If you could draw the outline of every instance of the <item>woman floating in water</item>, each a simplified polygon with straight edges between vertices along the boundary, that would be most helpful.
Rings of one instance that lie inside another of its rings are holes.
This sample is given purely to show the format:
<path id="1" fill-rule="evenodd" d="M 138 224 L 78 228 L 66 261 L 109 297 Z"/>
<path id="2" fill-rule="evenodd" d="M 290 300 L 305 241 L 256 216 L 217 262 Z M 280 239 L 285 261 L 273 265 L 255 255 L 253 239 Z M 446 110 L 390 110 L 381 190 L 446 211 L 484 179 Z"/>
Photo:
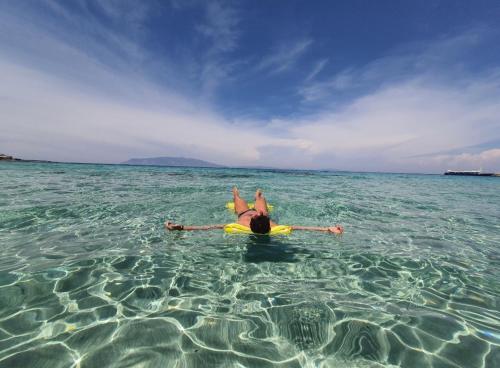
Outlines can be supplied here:
<path id="1" fill-rule="evenodd" d="M 255 196 L 255 204 L 251 209 L 247 202 L 241 198 L 238 190 L 235 186 L 232 190 L 234 199 L 234 209 L 237 216 L 237 223 L 224 225 L 225 224 L 198 226 L 187 226 L 173 223 L 169 221 L 165 222 L 165 227 L 169 230 L 200 230 L 223 229 L 229 233 L 235 233 L 274 234 L 288 234 L 293 230 L 301 230 L 320 231 L 338 234 L 343 234 L 343 227 L 339 225 L 328 227 L 296 226 L 290 226 L 278 225 L 270 219 L 268 212 L 268 206 L 265 197 L 260 189 L 257 190 Z"/>

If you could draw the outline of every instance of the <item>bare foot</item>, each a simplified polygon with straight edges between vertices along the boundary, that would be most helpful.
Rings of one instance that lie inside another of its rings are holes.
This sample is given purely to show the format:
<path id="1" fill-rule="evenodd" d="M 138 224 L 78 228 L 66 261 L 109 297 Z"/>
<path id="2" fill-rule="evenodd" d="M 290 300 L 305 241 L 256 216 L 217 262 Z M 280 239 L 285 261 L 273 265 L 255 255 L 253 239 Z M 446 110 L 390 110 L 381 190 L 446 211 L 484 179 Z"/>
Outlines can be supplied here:
<path id="1" fill-rule="evenodd" d="M 234 197 L 238 197 L 239 195 L 239 191 L 235 185 L 232 189 L 232 192 Z"/>
<path id="2" fill-rule="evenodd" d="M 255 199 L 261 198 L 263 195 L 263 193 L 261 189 L 257 189 L 256 193 L 255 194 Z"/>

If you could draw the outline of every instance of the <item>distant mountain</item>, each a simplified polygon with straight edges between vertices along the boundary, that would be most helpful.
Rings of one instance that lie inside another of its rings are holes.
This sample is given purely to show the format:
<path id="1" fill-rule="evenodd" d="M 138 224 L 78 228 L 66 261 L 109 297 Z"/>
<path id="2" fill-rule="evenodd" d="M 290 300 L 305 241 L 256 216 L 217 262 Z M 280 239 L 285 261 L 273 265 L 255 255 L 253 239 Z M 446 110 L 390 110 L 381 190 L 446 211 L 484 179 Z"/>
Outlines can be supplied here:
<path id="1" fill-rule="evenodd" d="M 255 166 L 236 166 L 235 168 L 251 169 L 260 170 L 280 170 L 280 168 L 271 166 L 265 166 L 257 165 Z"/>
<path id="2" fill-rule="evenodd" d="M 133 158 L 121 164 L 130 165 L 145 165 L 168 166 L 174 166 L 197 167 L 207 167 L 220 168 L 224 166 L 209 162 L 201 160 L 189 158 L 179 157 L 155 157 L 151 158 Z"/>

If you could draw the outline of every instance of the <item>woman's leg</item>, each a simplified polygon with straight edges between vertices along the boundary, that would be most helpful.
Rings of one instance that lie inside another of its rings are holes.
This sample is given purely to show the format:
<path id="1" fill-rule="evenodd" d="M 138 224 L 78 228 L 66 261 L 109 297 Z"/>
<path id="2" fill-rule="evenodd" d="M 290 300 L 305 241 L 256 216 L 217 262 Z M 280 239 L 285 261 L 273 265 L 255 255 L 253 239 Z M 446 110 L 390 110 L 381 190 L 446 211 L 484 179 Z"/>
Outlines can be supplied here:
<path id="1" fill-rule="evenodd" d="M 268 215 L 267 201 L 266 200 L 261 190 L 262 189 L 257 189 L 255 196 L 255 208 L 258 212 L 262 212 L 264 215 Z"/>
<path id="2" fill-rule="evenodd" d="M 234 201 L 234 205 L 235 213 L 239 215 L 241 213 L 249 209 L 248 205 L 246 201 L 240 197 L 238 189 L 237 190 L 236 186 L 232 189 Z"/>

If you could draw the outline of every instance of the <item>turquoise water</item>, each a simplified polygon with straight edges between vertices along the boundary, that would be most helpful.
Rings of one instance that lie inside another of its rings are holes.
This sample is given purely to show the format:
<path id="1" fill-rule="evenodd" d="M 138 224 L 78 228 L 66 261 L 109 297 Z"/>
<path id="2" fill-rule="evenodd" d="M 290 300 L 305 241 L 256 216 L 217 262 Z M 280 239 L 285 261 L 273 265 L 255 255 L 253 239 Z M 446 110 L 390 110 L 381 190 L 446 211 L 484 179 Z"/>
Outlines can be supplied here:
<path id="1" fill-rule="evenodd" d="M 1 163 L 0 174 L 0 367 L 415 367 L 500 367 L 500 178 L 449 177 L 434 175 L 375 174 L 293 171 L 265 171 L 234 169 L 204 169 L 56 164 Z M 250 198 L 259 187 L 275 207 L 274 218 L 284 224 L 317 225 L 344 224 L 346 233 L 341 237 L 323 233 L 295 232 L 291 236 L 274 238 L 224 235 L 220 230 L 205 232 L 164 232 L 163 223 L 167 218 L 185 224 L 231 223 L 235 217 L 224 208 L 234 184 L 244 197 Z"/>

